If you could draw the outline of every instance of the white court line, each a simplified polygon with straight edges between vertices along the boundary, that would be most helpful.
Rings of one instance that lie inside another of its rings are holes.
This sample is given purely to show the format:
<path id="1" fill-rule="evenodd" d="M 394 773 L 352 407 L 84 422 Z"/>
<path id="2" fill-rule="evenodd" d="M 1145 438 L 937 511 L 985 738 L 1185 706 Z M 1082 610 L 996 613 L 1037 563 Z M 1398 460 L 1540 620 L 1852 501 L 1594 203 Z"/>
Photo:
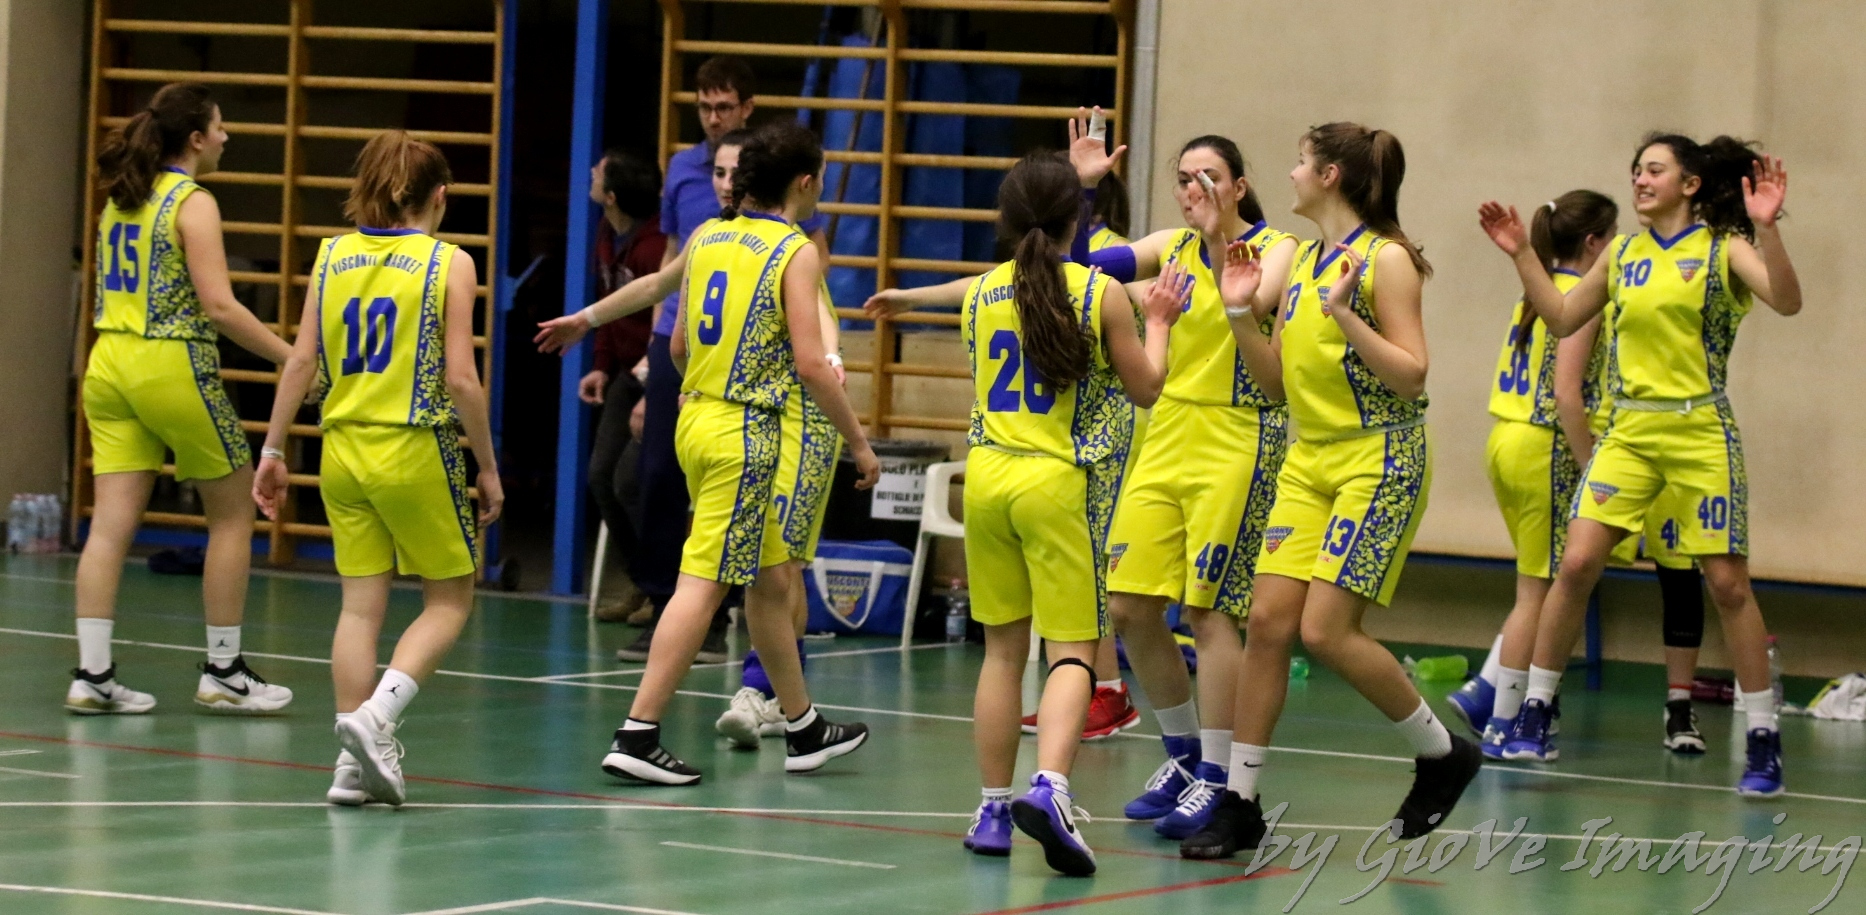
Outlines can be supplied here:
<path id="1" fill-rule="evenodd" d="M 208 908 L 287 915 L 336 915 L 325 911 L 291 908 L 178 897 L 81 889 L 64 887 L 8 884 L 0 884 L 0 890 L 86 897 L 162 903 Z"/>
<path id="2" fill-rule="evenodd" d="M 0 767 L 0 773 L 27 775 L 68 779 L 77 779 L 82 776 L 74 774 L 8 767 Z"/>
<path id="3" fill-rule="evenodd" d="M 75 584 L 75 580 L 69 579 L 54 578 L 6 573 L 0 573 L 0 578 L 48 583 L 71 584 Z"/>
<path id="4" fill-rule="evenodd" d="M 646 670 L 644 666 L 639 668 L 543 676 L 531 679 L 537 682 L 560 682 L 603 677 L 643 674 Z M 807 659 L 819 659 L 890 653 L 897 653 L 902 650 L 897 646 L 882 647 L 807 654 Z M 693 664 L 690 670 L 742 667 L 743 660 L 712 664 Z M 924 643 L 910 646 L 907 651 L 949 647 L 944 643 Z"/>
<path id="5" fill-rule="evenodd" d="M 36 749 L 14 749 L 8 750 L 0 751 L 0 757 L 34 755 L 44 752 Z"/>
<path id="6" fill-rule="evenodd" d="M 898 865 L 768 851 L 708 845 L 671 841 L 664 841 L 659 844 L 667 847 L 773 858 L 812 863 L 819 863 L 884 870 L 896 869 Z"/>
<path id="7" fill-rule="evenodd" d="M 451 810 L 565 810 L 732 814 L 787 816 L 808 816 L 969 819 L 973 813 L 942 811 L 900 811 L 833 809 L 676 806 L 624 803 L 582 802 L 578 803 L 410 803 L 402 805 L 402 810 L 442 809 Z M 16 801 L 0 803 L 0 808 L 200 808 L 331 809 L 329 803 L 315 802 L 224 801 Z"/>
<path id="8" fill-rule="evenodd" d="M 643 907 L 546 897 L 535 897 L 496 903 L 491 903 L 419 912 L 410 915 L 475 915 L 479 913 L 503 911 L 540 905 L 554 905 L 610 911 L 637 913 L 644 915 L 693 915 L 683 912 Z"/>
<path id="9" fill-rule="evenodd" d="M 1664 781 L 1525 768 L 1486 765 L 1483 770 L 1541 777 L 1592 781 L 1612 784 L 1734 793 L 1729 786 Z M 528 684 L 635 692 L 639 688 L 634 685 L 555 680 L 448 670 L 436 670 L 437 675 Z M 816 703 L 821 709 L 970 724 L 971 717 L 858 706 Z M 1413 758 L 1305 748 L 1272 746 L 1268 749 L 1275 752 L 1405 764 L 1413 764 Z M 1866 805 L 1866 798 L 1798 793 L 1790 791 L 1780 796 L 1802 800 Z M 74 640 L 75 634 L 0 627 L 0 633 Z M 195 652 L 201 651 L 201 647 L 115 639 L 112 643 Z M 302 656 L 248 652 L 248 656 L 329 665 L 329 660 Z M 681 696 L 730 700 L 730 694 L 679 689 L 676 694 Z M 1118 734 L 1129 739 L 1158 740 L 1158 735 L 1126 731 Z M 929 647 L 944 647 L 943 643 L 930 643 Z"/>

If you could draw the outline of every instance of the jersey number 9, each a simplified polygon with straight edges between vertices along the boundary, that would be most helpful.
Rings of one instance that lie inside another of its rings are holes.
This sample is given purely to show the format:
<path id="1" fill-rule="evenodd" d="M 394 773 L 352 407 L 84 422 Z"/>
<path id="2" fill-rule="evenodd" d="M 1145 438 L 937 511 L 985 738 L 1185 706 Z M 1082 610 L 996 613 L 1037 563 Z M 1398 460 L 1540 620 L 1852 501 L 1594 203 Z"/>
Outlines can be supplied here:
<path id="1" fill-rule="evenodd" d="M 1018 412 L 1021 405 L 1033 414 L 1046 415 L 1054 405 L 1056 396 L 1043 381 L 1033 366 L 1025 365 L 1021 355 L 1021 343 L 1016 333 L 1008 329 L 1000 329 L 993 334 L 989 342 L 988 355 L 993 360 L 1004 359 L 989 391 L 986 405 L 989 412 Z M 1021 393 L 1013 387 L 1022 368 L 1023 388 Z"/>
<path id="2" fill-rule="evenodd" d="M 728 273 L 722 270 L 714 272 L 709 278 L 703 294 L 699 322 L 696 326 L 697 338 L 700 344 L 709 346 L 718 344 L 722 338 L 724 305 L 727 291 Z"/>
<path id="3" fill-rule="evenodd" d="M 390 297 L 377 297 L 371 300 L 365 313 L 361 298 L 352 297 L 345 306 L 342 315 L 346 330 L 345 353 L 341 366 L 341 374 L 347 376 L 365 372 L 379 374 L 386 371 L 391 360 L 397 311 L 395 300 Z"/>

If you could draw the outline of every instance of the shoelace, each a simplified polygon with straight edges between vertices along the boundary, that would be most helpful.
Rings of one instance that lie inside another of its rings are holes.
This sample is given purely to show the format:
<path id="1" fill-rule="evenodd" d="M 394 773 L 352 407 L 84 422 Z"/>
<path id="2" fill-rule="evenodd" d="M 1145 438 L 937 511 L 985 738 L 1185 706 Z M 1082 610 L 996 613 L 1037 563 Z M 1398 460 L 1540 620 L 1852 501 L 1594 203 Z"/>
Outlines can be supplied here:
<path id="1" fill-rule="evenodd" d="M 390 724 L 384 726 L 379 732 L 375 740 L 376 745 L 383 759 L 391 765 L 399 768 L 400 762 L 404 755 L 404 748 L 401 742 L 395 737 L 399 724 Z"/>
<path id="2" fill-rule="evenodd" d="M 1215 785 L 1202 779 L 1194 779 L 1179 796 L 1176 811 L 1188 816 L 1193 815 L 1216 795 Z"/>
<path id="3" fill-rule="evenodd" d="M 1146 790 L 1150 792 L 1157 791 L 1168 785 L 1175 774 L 1184 775 L 1189 781 L 1192 777 L 1175 758 L 1169 758 L 1157 768 L 1146 784 Z"/>
<path id="4" fill-rule="evenodd" d="M 1776 764 L 1776 758 L 1772 741 L 1766 738 L 1757 738 L 1752 736 L 1749 742 L 1747 753 L 1747 769 L 1751 772 L 1772 772 Z"/>
<path id="5" fill-rule="evenodd" d="M 757 715 L 760 710 L 758 701 L 763 698 L 757 691 L 749 687 L 744 687 L 730 700 L 729 708 Z"/>

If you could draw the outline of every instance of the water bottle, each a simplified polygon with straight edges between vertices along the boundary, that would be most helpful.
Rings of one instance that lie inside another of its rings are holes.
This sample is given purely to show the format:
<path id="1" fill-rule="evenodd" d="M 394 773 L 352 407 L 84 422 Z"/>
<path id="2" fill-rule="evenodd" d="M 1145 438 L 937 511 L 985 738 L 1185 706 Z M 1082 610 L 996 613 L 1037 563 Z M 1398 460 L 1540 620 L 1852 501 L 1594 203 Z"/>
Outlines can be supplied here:
<path id="1" fill-rule="evenodd" d="M 1782 678 L 1783 667 L 1778 650 L 1777 638 L 1771 634 L 1767 639 L 1770 677 L 1770 684 L 1778 711 L 1784 707 L 1784 688 Z"/>
<path id="2" fill-rule="evenodd" d="M 37 543 L 35 552 L 42 554 L 51 554 L 57 551 L 60 538 L 59 532 L 62 510 L 55 495 L 41 494 L 37 499 Z"/>
<path id="3" fill-rule="evenodd" d="M 27 550 L 31 533 L 28 528 L 32 525 L 26 495 L 15 494 L 10 501 L 7 523 L 8 527 L 7 548 L 10 553 L 20 553 Z"/>
<path id="4" fill-rule="evenodd" d="M 1308 658 L 1301 656 L 1292 656 L 1290 664 L 1289 679 L 1293 681 L 1306 680 L 1310 673 L 1310 663 Z"/>
<path id="5" fill-rule="evenodd" d="M 47 540 L 48 516 L 45 494 L 35 494 L 30 497 L 28 527 L 30 539 L 28 552 L 38 554 L 49 552 L 46 546 Z"/>
<path id="6" fill-rule="evenodd" d="M 948 643 L 963 643 L 966 639 L 970 608 L 969 593 L 962 581 L 954 580 L 948 595 L 948 610 L 945 622 L 945 636 Z"/>
<path id="7" fill-rule="evenodd" d="M 1419 659 L 1414 664 L 1411 671 L 1415 680 L 1422 681 L 1462 681 L 1468 672 L 1469 662 L 1464 655 L 1452 655 Z"/>

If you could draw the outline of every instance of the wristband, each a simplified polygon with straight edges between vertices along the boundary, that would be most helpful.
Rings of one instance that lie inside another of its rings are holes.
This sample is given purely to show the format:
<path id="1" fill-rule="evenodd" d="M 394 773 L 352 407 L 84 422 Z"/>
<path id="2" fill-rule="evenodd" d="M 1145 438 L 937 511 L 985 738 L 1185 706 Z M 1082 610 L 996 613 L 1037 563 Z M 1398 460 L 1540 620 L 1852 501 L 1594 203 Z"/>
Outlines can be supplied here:
<path id="1" fill-rule="evenodd" d="M 283 462 L 287 459 L 285 453 L 280 449 L 269 447 L 262 447 L 261 452 L 262 459 L 269 458 Z"/>
<path id="2" fill-rule="evenodd" d="M 1253 310 L 1249 305 L 1241 308 L 1233 308 L 1229 306 L 1224 306 L 1224 312 L 1227 317 L 1234 319 L 1247 317 L 1253 314 Z"/>
<path id="3" fill-rule="evenodd" d="M 826 360 L 833 366 L 841 369 L 844 365 L 843 360 L 839 353 L 832 352 L 825 355 Z"/>
<path id="4" fill-rule="evenodd" d="M 579 313 L 585 320 L 588 325 L 593 329 L 602 326 L 603 323 L 598 317 L 594 310 L 594 305 L 584 307 Z"/>

